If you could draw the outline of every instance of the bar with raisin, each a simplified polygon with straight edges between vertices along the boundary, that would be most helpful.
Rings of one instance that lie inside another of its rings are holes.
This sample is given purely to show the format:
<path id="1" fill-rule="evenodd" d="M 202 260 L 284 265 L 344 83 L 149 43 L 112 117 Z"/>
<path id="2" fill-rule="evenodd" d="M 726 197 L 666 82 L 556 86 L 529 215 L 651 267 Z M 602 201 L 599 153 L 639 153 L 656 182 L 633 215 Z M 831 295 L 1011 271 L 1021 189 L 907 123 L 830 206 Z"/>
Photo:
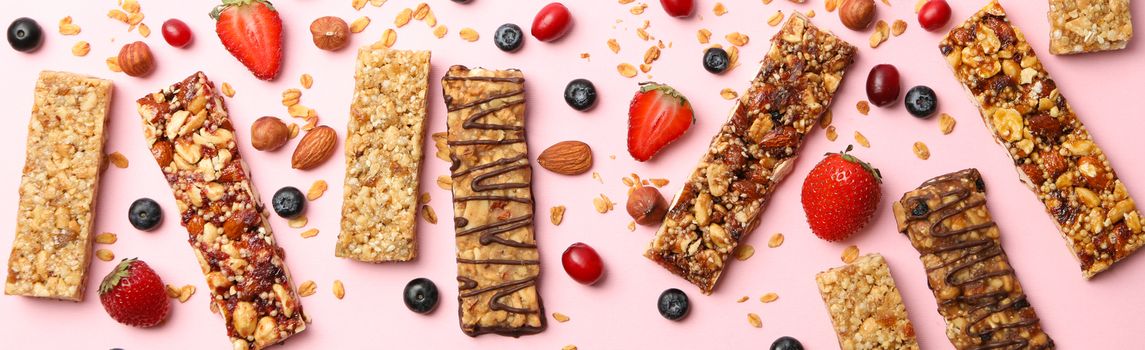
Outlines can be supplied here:
<path id="1" fill-rule="evenodd" d="M 537 285 L 540 268 L 539 255 L 533 230 L 534 212 L 531 171 L 526 142 L 524 74 L 517 70 L 501 70 L 471 69 L 461 66 L 452 66 L 442 79 L 443 93 L 448 113 L 447 143 L 451 161 L 452 190 L 458 267 L 460 325 L 465 334 L 473 336 L 489 333 L 514 336 L 539 333 L 546 328 L 546 318 Z"/>
<path id="2" fill-rule="evenodd" d="M 996 1 L 991 3 L 954 29 L 941 42 L 940 49 L 960 82 L 969 92 L 996 141 L 1006 149 L 1017 167 L 1021 181 L 1030 187 L 1044 205 L 1079 263 L 1084 277 L 1090 278 L 1107 269 L 1139 249 L 1145 241 L 1139 211 L 1108 159 L 1051 78 L 1020 31 L 1010 23 L 1004 10 Z"/>
<path id="3" fill-rule="evenodd" d="M 708 149 L 675 198 L 662 225 L 646 251 L 645 256 L 697 286 L 706 294 L 710 294 L 725 267 L 730 253 L 758 224 L 758 220 L 771 194 L 792 169 L 800 147 L 829 106 L 847 68 L 854 60 L 857 49 L 828 32 L 813 26 L 805 16 L 793 15 L 771 41 L 772 45 L 762 63 L 762 68 L 748 89 L 737 101 L 729 119 L 714 138 Z"/>
<path id="4" fill-rule="evenodd" d="M 250 179 L 250 172 L 239 154 L 234 130 L 222 98 L 205 75 L 199 72 L 172 86 L 137 100 L 147 143 L 174 194 L 181 224 L 187 229 L 191 245 L 206 279 L 212 302 L 223 318 L 234 349 L 261 349 L 280 342 L 306 329 L 307 320 L 284 260 L 285 252 L 277 245 L 268 220 L 268 213 Z"/>
<path id="5" fill-rule="evenodd" d="M 852 263 L 816 274 L 816 279 L 821 295 L 830 315 L 841 349 L 851 350 L 866 349 L 919 349 L 915 334 L 899 292 L 884 258 L 879 254 L 869 254 L 858 258 Z"/>
<path id="6" fill-rule="evenodd" d="M 45 71 L 41 73 L 35 87 L 33 108 L 28 128 L 26 158 L 20 185 L 15 237 L 8 265 L 5 294 L 78 301 L 82 300 L 91 258 L 92 239 L 91 235 L 107 131 L 106 127 L 113 89 L 111 81 L 69 73 Z"/>
<path id="7" fill-rule="evenodd" d="M 1041 327 L 1037 314 L 1031 306 L 1000 242 L 1000 231 L 987 209 L 985 185 L 977 169 L 967 169 L 928 180 L 892 205 L 899 231 L 905 234 L 918 252 L 927 274 L 928 284 L 936 299 L 939 313 L 945 318 L 947 325 L 946 333 L 956 349 L 993 349 L 997 348 L 1052 349 L 1055 345 Z"/>
<path id="8" fill-rule="evenodd" d="M 419 182 L 427 108 L 428 77 L 430 68 L 430 52 L 367 48 L 359 49 L 355 78 L 356 82 L 345 146 L 346 168 L 341 226 L 335 251 L 337 256 L 367 262 L 410 261 L 417 256 L 416 227 Z"/>

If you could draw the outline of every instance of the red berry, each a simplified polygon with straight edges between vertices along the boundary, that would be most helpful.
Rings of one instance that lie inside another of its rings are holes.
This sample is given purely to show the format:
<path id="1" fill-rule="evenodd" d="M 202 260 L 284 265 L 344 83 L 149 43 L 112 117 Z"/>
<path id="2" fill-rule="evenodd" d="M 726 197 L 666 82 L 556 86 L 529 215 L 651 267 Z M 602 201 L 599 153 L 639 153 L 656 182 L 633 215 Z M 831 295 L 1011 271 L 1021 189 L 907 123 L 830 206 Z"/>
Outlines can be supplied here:
<path id="1" fill-rule="evenodd" d="M 873 67 L 868 76 L 866 84 L 866 91 L 868 99 L 871 103 L 877 106 L 882 107 L 890 104 L 897 100 L 900 92 L 900 78 L 899 73 L 894 66 L 887 64 L 880 64 Z"/>
<path id="2" fill-rule="evenodd" d="M 574 243 L 562 254 L 562 263 L 565 270 L 573 279 L 582 284 L 591 285 L 597 282 L 603 276 L 603 264 L 601 258 L 594 249 L 583 243 Z"/>
<path id="3" fill-rule="evenodd" d="M 163 23 L 162 28 L 163 36 L 169 45 L 179 48 L 187 46 L 192 41 L 192 33 L 188 26 L 183 21 L 176 19 L 169 19 Z"/>
<path id="4" fill-rule="evenodd" d="M 631 156 L 638 161 L 646 161 L 668 145 L 683 135 L 695 121 L 694 111 L 686 98 L 676 90 L 669 86 L 650 82 L 640 84 L 640 89 L 635 95 L 630 103 L 628 139 L 628 149 Z"/>
<path id="5" fill-rule="evenodd" d="M 809 225 L 813 233 L 820 238 L 829 241 L 837 241 L 845 239 L 863 228 L 873 216 L 881 197 L 880 181 L 881 177 L 876 169 L 855 157 L 845 152 L 829 154 L 810 171 L 803 185 L 801 200 Z"/>
<path id="6" fill-rule="evenodd" d="M 695 7 L 695 0 L 660 0 L 662 6 L 669 15 L 673 17 L 679 17 L 681 18 L 690 16 L 693 12 Z"/>
<path id="7" fill-rule="evenodd" d="M 951 17 L 951 8 L 945 0 L 930 0 L 920 8 L 918 14 L 918 19 L 921 26 L 928 31 L 935 31 L 945 26 Z"/>
<path id="8" fill-rule="evenodd" d="M 554 41 L 565 35 L 571 26 L 571 15 L 568 9 L 561 3 L 555 2 L 547 5 L 540 10 L 534 19 L 531 30 L 532 35 L 537 39 L 543 41 Z"/>
<path id="9" fill-rule="evenodd" d="M 98 290 L 101 302 L 108 314 L 117 321 L 127 325 L 139 327 L 151 327 L 159 324 L 166 318 L 169 310 L 169 302 L 163 282 L 154 271 L 145 263 L 134 258 L 124 260 L 104 278 Z"/>

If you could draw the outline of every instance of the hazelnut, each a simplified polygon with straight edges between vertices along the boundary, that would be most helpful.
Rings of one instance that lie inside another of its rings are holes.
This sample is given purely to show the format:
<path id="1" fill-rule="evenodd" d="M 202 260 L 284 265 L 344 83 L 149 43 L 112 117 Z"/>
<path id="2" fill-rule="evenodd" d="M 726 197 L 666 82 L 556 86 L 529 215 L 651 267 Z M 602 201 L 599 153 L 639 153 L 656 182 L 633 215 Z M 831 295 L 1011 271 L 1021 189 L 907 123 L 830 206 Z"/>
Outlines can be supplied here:
<path id="1" fill-rule="evenodd" d="M 140 41 L 136 41 L 122 47 L 118 55 L 117 60 L 121 70 L 128 75 L 134 77 L 143 77 L 153 71 L 154 67 L 154 60 L 148 45 Z"/>
<path id="2" fill-rule="evenodd" d="M 251 131 L 251 143 L 254 148 L 261 151 L 273 151 L 278 149 L 285 145 L 289 139 L 290 132 L 287 126 L 278 118 L 269 116 L 265 116 L 258 119 L 252 124 Z"/>
<path id="3" fill-rule="evenodd" d="M 876 10 L 874 0 L 844 0 L 839 9 L 839 16 L 841 21 L 847 28 L 858 31 L 866 30 L 874 20 Z"/>
<path id="4" fill-rule="evenodd" d="M 648 186 L 642 186 L 632 191 L 627 202 L 626 208 L 630 216 L 640 225 L 654 225 L 660 223 L 664 218 L 666 214 L 668 205 L 664 198 L 656 188 Z"/>
<path id="5" fill-rule="evenodd" d="M 317 19 L 313 21 L 310 27 L 315 45 L 322 50 L 335 51 L 345 47 L 348 43 L 348 36 L 350 32 L 349 26 L 345 21 L 338 17 L 330 16 L 326 16 Z"/>

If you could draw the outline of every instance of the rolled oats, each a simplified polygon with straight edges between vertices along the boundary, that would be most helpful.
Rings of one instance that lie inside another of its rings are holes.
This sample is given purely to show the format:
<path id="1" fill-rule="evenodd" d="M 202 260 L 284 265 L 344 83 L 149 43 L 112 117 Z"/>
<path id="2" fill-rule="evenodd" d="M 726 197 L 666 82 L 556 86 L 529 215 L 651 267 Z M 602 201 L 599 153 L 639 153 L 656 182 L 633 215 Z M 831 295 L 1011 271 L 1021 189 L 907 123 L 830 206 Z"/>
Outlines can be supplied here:
<path id="1" fill-rule="evenodd" d="M 108 159 L 112 164 L 118 168 L 123 169 L 128 168 L 129 164 L 128 159 L 119 152 L 115 152 L 108 154 Z"/>
<path id="2" fill-rule="evenodd" d="M 284 90 L 282 94 L 282 105 L 291 108 L 300 104 L 301 92 L 299 89 L 292 88 Z"/>
<path id="3" fill-rule="evenodd" d="M 325 180 L 316 180 L 309 189 L 307 193 L 306 197 L 308 201 L 313 201 L 321 197 L 328 188 L 328 185 Z"/>
<path id="4" fill-rule="evenodd" d="M 73 23 L 72 16 L 67 16 L 59 21 L 59 33 L 66 36 L 75 35 L 79 34 L 81 31 L 81 27 Z"/>
<path id="5" fill-rule="evenodd" d="M 309 74 L 302 74 L 300 77 L 300 84 L 303 88 L 308 89 L 312 88 L 313 82 L 313 77 Z"/>
<path id="6" fill-rule="evenodd" d="M 636 76 L 637 72 L 636 68 L 632 65 L 628 63 L 622 63 L 617 66 L 617 70 L 619 74 L 627 78 L 631 78 Z"/>
<path id="7" fill-rule="evenodd" d="M 452 179 L 448 176 L 444 176 L 444 175 L 438 177 L 436 182 L 438 186 L 438 187 L 444 190 L 451 190 L 452 188 Z"/>
<path id="8" fill-rule="evenodd" d="M 105 249 L 98 249 L 96 252 L 96 256 L 102 261 L 103 261 L 107 262 L 115 259 L 115 256 L 113 252 L 109 250 Z"/>
<path id="9" fill-rule="evenodd" d="M 421 210 L 423 217 L 428 223 L 433 224 L 437 224 L 437 218 L 436 214 L 434 210 L 431 206 L 426 205 L 422 205 Z"/>
<path id="10" fill-rule="evenodd" d="M 763 303 L 770 303 L 775 302 L 779 298 L 778 294 L 777 294 L 773 292 L 769 292 L 760 297 L 760 301 Z"/>
<path id="11" fill-rule="evenodd" d="M 404 8 L 397 14 L 394 21 L 394 25 L 399 28 L 404 26 L 409 23 L 412 17 L 412 10 L 408 8 Z"/>
<path id="12" fill-rule="evenodd" d="M 104 244 L 113 244 L 117 242 L 117 236 L 115 233 L 106 232 L 96 235 L 95 243 Z"/>
<path id="13" fill-rule="evenodd" d="M 735 302 L 739 303 L 741 303 L 745 302 L 750 299 L 750 297 L 745 295 L 746 296 L 742 296 Z"/>
<path id="14" fill-rule="evenodd" d="M 727 13 L 728 11 L 724 4 L 722 2 L 718 2 L 714 5 L 713 10 L 713 14 L 716 16 L 721 16 Z"/>
<path id="15" fill-rule="evenodd" d="M 833 125 L 827 127 L 826 132 L 826 138 L 830 141 L 834 142 L 837 138 L 837 134 L 836 127 Z"/>
<path id="16" fill-rule="evenodd" d="M 762 321 L 760 317 L 756 314 L 754 313 L 748 313 L 748 321 L 751 326 L 755 328 L 761 328 L 762 326 Z"/>
<path id="17" fill-rule="evenodd" d="M 614 209 L 614 204 L 605 194 L 600 194 L 599 197 L 593 197 L 593 205 L 597 212 L 602 213 L 606 213 Z"/>
<path id="18" fill-rule="evenodd" d="M 919 158 L 923 160 L 927 160 L 930 156 L 930 152 L 926 144 L 920 141 L 918 141 L 913 144 L 913 151 L 915 155 Z"/>
<path id="19" fill-rule="evenodd" d="M 447 34 L 448 30 L 448 28 L 444 25 L 438 25 L 434 27 L 433 32 L 434 36 L 438 38 L 442 38 Z"/>
<path id="20" fill-rule="evenodd" d="M 785 237 L 782 233 L 774 233 L 770 238 L 768 243 L 768 247 L 771 248 L 776 248 L 782 245 L 784 241 Z"/>
<path id="21" fill-rule="evenodd" d="M 460 37 L 464 40 L 471 42 L 475 42 L 479 39 L 479 35 L 474 29 L 470 28 L 462 28 L 459 33 Z"/>
<path id="22" fill-rule="evenodd" d="M 301 297 L 308 297 L 315 294 L 317 290 L 317 286 L 315 282 L 310 280 L 308 280 L 299 285 L 298 292 Z"/>
<path id="23" fill-rule="evenodd" d="M 554 312 L 552 315 L 555 320 L 561 323 L 563 323 L 569 321 L 570 319 L 568 316 L 558 312 Z"/>
<path id="24" fill-rule="evenodd" d="M 725 88 L 720 91 L 720 96 L 724 98 L 726 100 L 732 100 L 737 99 L 738 95 L 735 90 L 729 89 L 731 88 Z"/>
<path id="25" fill-rule="evenodd" d="M 901 20 L 895 20 L 892 26 L 891 31 L 893 35 L 897 37 L 904 33 L 907 28 L 907 22 Z"/>
<path id="26" fill-rule="evenodd" d="M 948 114 L 942 113 L 939 119 L 939 124 L 941 132 L 945 135 L 949 134 L 953 131 L 956 124 L 956 120 Z"/>
<path id="27" fill-rule="evenodd" d="M 778 11 L 768 18 L 768 22 L 767 20 L 768 25 L 773 26 L 773 27 L 779 24 L 783 21 L 784 17 L 784 13 L 780 10 L 781 11 Z"/>
<path id="28" fill-rule="evenodd" d="M 855 245 L 851 245 L 845 248 L 841 256 L 842 262 L 849 264 L 855 261 L 855 260 L 859 255 L 859 249 Z"/>
<path id="29" fill-rule="evenodd" d="M 562 205 L 551 207 L 550 212 L 550 217 L 551 223 L 555 226 L 559 226 L 562 222 L 566 211 L 566 207 Z"/>
<path id="30" fill-rule="evenodd" d="M 311 238 L 316 236 L 319 234 L 319 230 L 316 228 L 312 228 L 307 230 L 306 230 L 301 233 L 300 236 L 305 239 L 306 238 Z"/>
<path id="31" fill-rule="evenodd" d="M 85 41 L 79 41 L 73 46 L 71 51 L 74 56 L 80 57 L 84 57 L 89 53 L 91 48 L 89 43 Z"/>
<path id="32" fill-rule="evenodd" d="M 302 228 L 306 226 L 308 222 L 306 215 L 302 215 L 288 220 L 288 226 L 292 228 Z"/>
<path id="33" fill-rule="evenodd" d="M 698 42 L 702 45 L 706 45 L 710 42 L 710 38 L 712 34 L 710 30 L 704 28 L 697 31 L 697 38 Z M 614 52 L 616 51 L 618 50 L 614 50 Z"/>
<path id="34" fill-rule="evenodd" d="M 390 48 L 396 43 L 397 37 L 397 32 L 391 28 L 387 28 L 383 33 L 379 43 L 386 48 Z M 462 37 L 464 38 L 464 34 Z"/>
<path id="35" fill-rule="evenodd" d="M 726 40 L 733 45 L 738 46 L 742 46 L 747 45 L 750 39 L 748 35 L 738 32 L 733 32 L 724 36 Z"/>
<path id="36" fill-rule="evenodd" d="M 332 290 L 335 297 L 340 300 L 344 298 L 345 294 L 345 286 L 341 280 L 335 280 L 333 284 Z"/>
<path id="37" fill-rule="evenodd" d="M 859 131 L 855 131 L 854 136 L 855 141 L 861 146 L 865 148 L 870 148 L 870 143 L 868 139 L 861 133 Z"/>
<path id="38" fill-rule="evenodd" d="M 630 232 L 634 232 L 636 228 L 636 224 L 635 221 L 630 221 L 627 225 L 626 227 Z"/>
<path id="39" fill-rule="evenodd" d="M 639 15 L 643 13 L 644 11 L 648 6 L 646 3 L 642 3 L 637 5 L 630 8 L 629 12 L 634 15 Z"/>
<path id="40" fill-rule="evenodd" d="M 371 22 L 370 18 L 366 16 L 361 16 L 350 23 L 349 28 L 351 33 L 360 33 L 368 27 Z"/>
<path id="41" fill-rule="evenodd" d="M 733 251 L 733 255 L 737 260 L 741 261 L 745 261 L 755 254 L 755 250 L 752 245 L 744 243 L 737 246 Z"/>
<path id="42" fill-rule="evenodd" d="M 189 300 L 191 296 L 193 296 L 196 291 L 196 287 L 192 285 L 184 285 L 179 291 L 178 299 L 180 303 L 184 303 Z"/>
<path id="43" fill-rule="evenodd" d="M 869 114 L 870 108 L 869 102 L 865 100 L 861 100 L 857 102 L 856 106 L 857 110 L 860 114 L 865 116 Z"/>

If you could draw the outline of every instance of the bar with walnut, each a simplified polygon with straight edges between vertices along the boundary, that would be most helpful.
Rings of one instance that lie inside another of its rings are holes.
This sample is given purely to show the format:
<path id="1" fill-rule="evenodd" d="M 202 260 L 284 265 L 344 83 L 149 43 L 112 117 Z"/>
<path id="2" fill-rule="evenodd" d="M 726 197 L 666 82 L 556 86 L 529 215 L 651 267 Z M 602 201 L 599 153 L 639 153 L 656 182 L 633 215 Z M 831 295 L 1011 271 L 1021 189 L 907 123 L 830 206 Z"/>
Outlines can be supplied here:
<path id="1" fill-rule="evenodd" d="M 526 142 L 524 76 L 519 70 L 501 70 L 471 69 L 461 66 L 452 66 L 442 79 L 443 93 L 448 113 L 448 144 L 451 162 L 452 189 L 458 268 L 460 325 L 465 334 L 472 336 L 488 333 L 516 336 L 542 332 L 546 326 L 546 318 L 537 285 L 540 268 L 539 255 L 533 230 L 534 212 L 531 171 Z"/>
<path id="2" fill-rule="evenodd" d="M 213 306 L 223 318 L 234 349 L 261 349 L 280 342 L 306 329 L 307 321 L 284 259 L 285 252 L 277 245 L 268 220 L 268 213 L 251 182 L 249 170 L 239 154 L 234 130 L 222 98 L 205 75 L 199 72 L 172 86 L 140 98 L 137 102 L 148 146 L 171 187 L 176 200 L 180 223 L 188 230 L 190 243 L 205 275 Z"/>
<path id="3" fill-rule="evenodd" d="M 919 253 L 927 275 L 928 286 L 936 298 L 939 313 L 945 318 L 947 325 L 946 333 L 956 349 L 1054 349 L 1054 343 L 1041 327 L 1037 314 L 1031 306 L 1000 242 L 1000 231 L 987 209 L 985 184 L 977 169 L 967 169 L 928 180 L 893 204 L 893 210 L 899 231 L 907 235 L 911 243 Z"/>
<path id="4" fill-rule="evenodd" d="M 729 119 L 720 130 L 673 202 L 663 223 L 644 255 L 650 259 L 699 287 L 706 294 L 710 294 L 726 265 L 730 253 L 758 224 L 758 220 L 771 194 L 792 169 L 801 145 L 829 106 L 848 66 L 853 62 L 857 49 L 828 32 L 813 26 L 805 16 L 795 14 L 772 39 L 772 46 L 762 63 L 762 68 L 746 92 L 737 100 Z"/>
<path id="5" fill-rule="evenodd" d="M 335 251 L 336 256 L 367 262 L 410 261 L 417 257 L 416 227 L 419 181 L 423 152 L 422 143 L 426 129 L 428 80 L 431 52 L 379 49 L 368 46 L 359 50 L 356 67 L 354 96 L 351 106 L 345 146 L 346 168 L 341 226 Z"/>
<path id="6" fill-rule="evenodd" d="M 857 258 L 853 263 L 823 271 L 816 275 L 816 281 L 823 300 L 829 312 L 841 349 L 849 350 L 868 349 L 919 349 L 913 326 L 909 319 L 901 297 L 885 260 L 880 254 L 870 254 Z"/>
<path id="7" fill-rule="evenodd" d="M 1086 53 L 1124 49 L 1132 38 L 1133 30 L 1129 0 L 1049 0 L 1048 17 L 1051 25 L 1050 52 L 1055 55 Z"/>
<path id="8" fill-rule="evenodd" d="M 1110 161 L 1057 87 L 1020 31 L 1010 23 L 1004 10 L 997 2 L 992 2 L 964 23 L 954 28 L 940 43 L 940 49 L 960 82 L 969 92 L 996 141 L 1007 150 L 1018 170 L 1020 179 L 1034 192 L 1045 207 L 1080 264 L 1083 275 L 1090 279 L 1138 250 L 1145 241 L 1140 215 L 1122 180 L 1117 175 Z"/>
<path id="9" fill-rule="evenodd" d="M 15 236 L 8 266 L 5 294 L 77 301 L 82 301 L 92 253 L 92 229 L 107 132 L 106 128 L 113 89 L 111 81 L 69 73 L 45 71 L 41 73 L 35 87 L 32 114 L 28 128 L 26 159 L 20 184 Z"/>

